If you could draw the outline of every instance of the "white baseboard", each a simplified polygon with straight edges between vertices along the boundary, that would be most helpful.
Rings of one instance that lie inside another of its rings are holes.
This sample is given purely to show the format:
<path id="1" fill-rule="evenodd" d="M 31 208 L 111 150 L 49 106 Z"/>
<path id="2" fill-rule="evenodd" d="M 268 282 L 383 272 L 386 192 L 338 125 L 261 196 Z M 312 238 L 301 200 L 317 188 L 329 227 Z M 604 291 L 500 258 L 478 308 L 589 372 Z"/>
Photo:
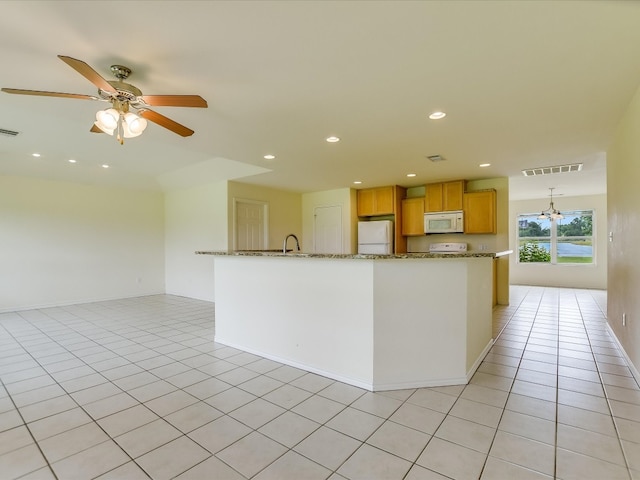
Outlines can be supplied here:
<path id="1" fill-rule="evenodd" d="M 397 390 L 412 389 L 447 386 L 458 385 L 464 385 L 468 382 L 465 377 L 455 377 L 451 378 L 441 379 L 430 381 L 422 381 L 402 383 L 382 384 L 374 384 L 372 391 L 384 391 Z"/>
<path id="2" fill-rule="evenodd" d="M 215 336 L 215 342 L 221 344 L 256 355 L 309 372 L 313 373 L 361 388 L 371 391 L 374 391 L 374 386 L 365 380 L 348 377 L 320 369 L 285 358 L 255 349 L 247 348 L 246 346 L 237 344 Z"/>
<path id="3" fill-rule="evenodd" d="M 0 313 L 8 313 L 29 310 L 33 310 L 69 306 L 82 304 L 116 300 L 142 297 L 160 295 L 164 295 L 168 294 L 164 291 L 156 291 L 142 292 L 132 295 L 124 295 L 101 297 L 85 297 L 59 302 L 52 302 L 28 305 L 22 305 L 10 307 L 4 307 L 0 308 Z"/>
<path id="4" fill-rule="evenodd" d="M 466 385 L 481 363 L 493 344 L 493 340 L 490 341 L 481 354 L 476 360 L 466 376 L 446 378 L 427 381 L 421 381 L 380 384 L 366 380 L 349 377 L 332 372 L 320 369 L 285 358 L 255 349 L 251 349 L 216 336 L 214 342 L 224 345 L 303 370 L 370 391 L 385 391 L 457 385 Z"/>
<path id="5" fill-rule="evenodd" d="M 481 353 L 475 361 L 467 373 L 466 380 L 467 384 L 471 379 L 494 344 L 495 340 L 491 339 L 485 347 Z"/>
<path id="6" fill-rule="evenodd" d="M 618 347 L 622 353 L 624 357 L 633 376 L 638 384 L 640 384 L 640 373 L 633 363 L 619 340 L 615 334 L 608 322 L 606 325 L 609 333 L 616 343 Z"/>

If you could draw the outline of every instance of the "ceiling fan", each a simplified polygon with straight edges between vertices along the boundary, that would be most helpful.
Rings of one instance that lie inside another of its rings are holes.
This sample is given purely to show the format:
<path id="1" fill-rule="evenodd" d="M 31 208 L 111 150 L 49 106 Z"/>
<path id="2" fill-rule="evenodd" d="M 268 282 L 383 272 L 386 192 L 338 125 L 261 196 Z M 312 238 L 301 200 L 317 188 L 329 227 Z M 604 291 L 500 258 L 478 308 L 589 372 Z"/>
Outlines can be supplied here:
<path id="1" fill-rule="evenodd" d="M 131 72 L 130 68 L 120 65 L 111 65 L 111 71 L 118 80 L 110 82 L 104 78 L 85 62 L 66 56 L 58 55 L 58 57 L 99 88 L 97 96 L 88 95 L 7 88 L 0 89 L 7 93 L 16 94 L 70 98 L 102 101 L 112 103 L 111 108 L 100 111 L 96 114 L 96 121 L 90 131 L 97 133 L 115 134 L 118 141 L 123 145 L 125 139 L 140 135 L 147 125 L 148 120 L 184 137 L 191 136 L 194 131 L 148 108 L 150 106 L 167 106 L 208 108 L 207 101 L 197 95 L 145 95 L 136 87 L 125 82 Z M 136 110 L 137 115 L 129 110 L 130 109 Z"/>

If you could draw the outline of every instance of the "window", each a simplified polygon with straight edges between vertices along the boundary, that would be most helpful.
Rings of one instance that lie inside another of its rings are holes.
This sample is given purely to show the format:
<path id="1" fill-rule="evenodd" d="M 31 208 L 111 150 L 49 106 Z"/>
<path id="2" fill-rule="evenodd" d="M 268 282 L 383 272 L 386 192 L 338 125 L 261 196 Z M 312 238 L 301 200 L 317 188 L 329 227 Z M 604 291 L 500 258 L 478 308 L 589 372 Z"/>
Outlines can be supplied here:
<path id="1" fill-rule="evenodd" d="M 518 246 L 520 263 L 578 264 L 593 264 L 593 246 L 594 242 L 593 231 L 594 210 L 575 211 L 563 212 L 564 218 L 552 221 L 548 218 L 539 219 L 537 214 L 524 214 L 518 215 Z"/>

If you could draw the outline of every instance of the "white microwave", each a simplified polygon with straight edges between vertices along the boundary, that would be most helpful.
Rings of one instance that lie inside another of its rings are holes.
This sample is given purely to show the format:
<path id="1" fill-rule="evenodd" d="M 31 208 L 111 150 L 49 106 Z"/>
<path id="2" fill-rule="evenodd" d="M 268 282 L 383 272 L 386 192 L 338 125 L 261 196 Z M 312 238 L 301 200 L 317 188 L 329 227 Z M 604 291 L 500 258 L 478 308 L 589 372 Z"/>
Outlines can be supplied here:
<path id="1" fill-rule="evenodd" d="M 464 228 L 463 217 L 463 211 L 451 211 L 449 212 L 425 213 L 424 216 L 424 228 L 425 234 L 446 233 L 463 233 Z"/>

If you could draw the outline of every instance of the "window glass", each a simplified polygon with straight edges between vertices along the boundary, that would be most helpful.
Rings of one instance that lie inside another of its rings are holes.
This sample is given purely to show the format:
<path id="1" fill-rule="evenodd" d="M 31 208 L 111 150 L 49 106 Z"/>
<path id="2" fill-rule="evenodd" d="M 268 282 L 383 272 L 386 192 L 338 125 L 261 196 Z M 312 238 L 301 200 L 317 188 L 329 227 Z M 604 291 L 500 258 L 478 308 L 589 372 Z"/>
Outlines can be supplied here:
<path id="1" fill-rule="evenodd" d="M 580 264 L 594 264 L 593 251 L 593 210 L 563 212 L 563 218 L 554 220 L 547 218 L 542 219 L 538 218 L 539 214 L 522 214 L 518 216 L 518 235 L 519 263 Z"/>
<path id="2" fill-rule="evenodd" d="M 574 211 L 563 214 L 564 218 L 558 221 L 557 230 L 557 236 L 558 248 L 557 259 L 558 263 L 593 263 L 593 235 L 592 233 L 593 211 Z"/>
<path id="3" fill-rule="evenodd" d="M 548 219 L 538 219 L 536 214 L 530 214 L 528 215 L 520 215 L 518 219 L 519 233 L 519 261 L 529 263 L 535 262 L 538 263 L 544 262 L 549 263 L 551 260 L 551 221 Z"/>

